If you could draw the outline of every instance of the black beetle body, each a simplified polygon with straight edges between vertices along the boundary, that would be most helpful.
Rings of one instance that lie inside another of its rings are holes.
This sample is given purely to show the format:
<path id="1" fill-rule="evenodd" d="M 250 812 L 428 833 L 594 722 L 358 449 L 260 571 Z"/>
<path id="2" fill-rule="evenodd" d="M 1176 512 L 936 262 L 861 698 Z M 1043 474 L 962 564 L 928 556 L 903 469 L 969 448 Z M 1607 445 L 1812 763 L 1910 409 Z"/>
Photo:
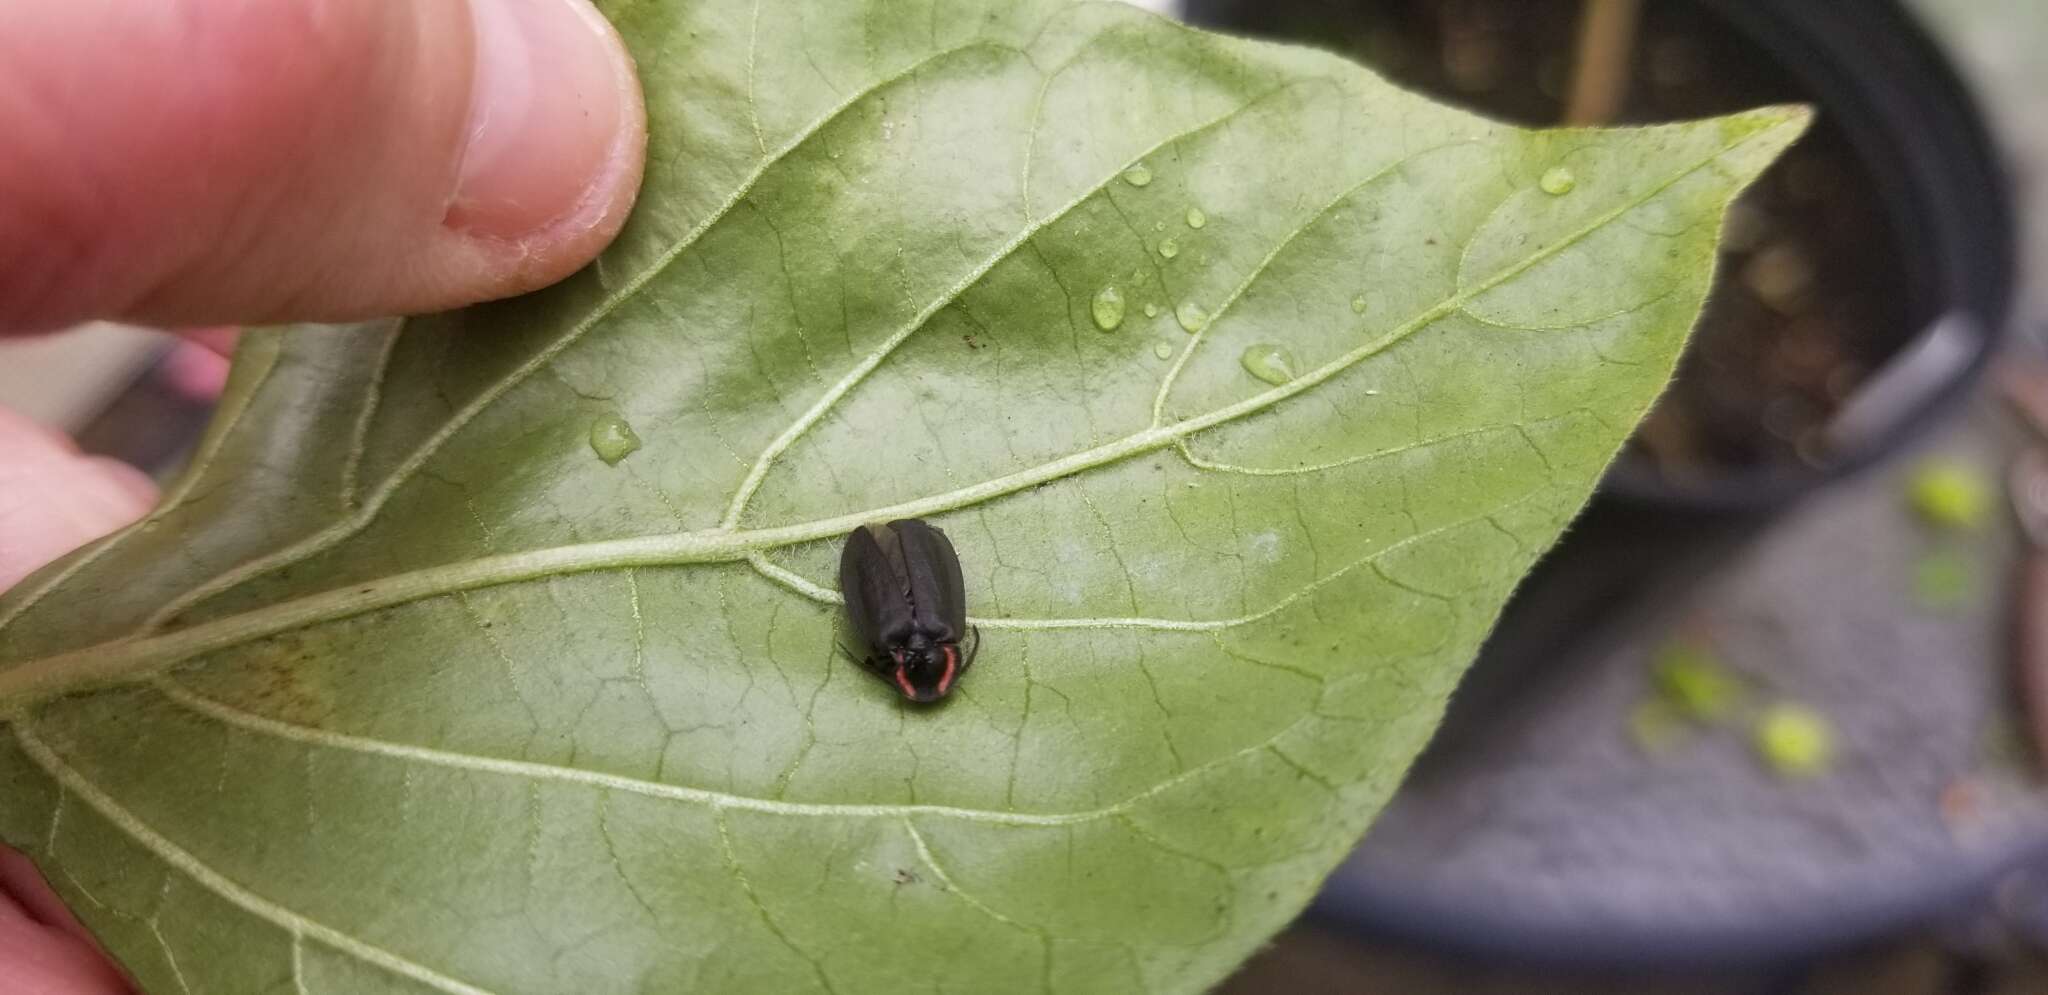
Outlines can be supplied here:
<path id="1" fill-rule="evenodd" d="M 848 536 L 840 563 L 840 585 L 850 623 L 868 650 L 861 663 L 914 702 L 932 702 L 944 697 L 973 660 L 973 650 L 963 653 L 959 644 L 968 633 L 961 566 L 952 545 L 943 532 L 918 519 L 899 519 L 883 525 L 861 525 Z"/>

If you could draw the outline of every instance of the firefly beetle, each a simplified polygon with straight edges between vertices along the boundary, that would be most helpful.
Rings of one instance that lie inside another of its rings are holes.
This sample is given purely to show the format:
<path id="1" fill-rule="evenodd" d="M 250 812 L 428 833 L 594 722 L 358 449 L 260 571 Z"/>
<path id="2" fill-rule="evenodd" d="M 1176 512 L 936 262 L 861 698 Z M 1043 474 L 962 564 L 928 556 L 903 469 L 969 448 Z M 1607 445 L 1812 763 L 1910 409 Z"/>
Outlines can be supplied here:
<path id="1" fill-rule="evenodd" d="M 918 519 L 898 519 L 885 524 L 858 526 L 847 538 L 840 562 L 840 583 L 848 618 L 867 651 L 859 662 L 913 702 L 933 702 L 945 696 L 970 665 L 979 646 L 979 633 L 967 625 L 962 572 L 958 557 L 944 532 Z M 964 654 L 959 642 L 972 634 L 973 644 Z"/>

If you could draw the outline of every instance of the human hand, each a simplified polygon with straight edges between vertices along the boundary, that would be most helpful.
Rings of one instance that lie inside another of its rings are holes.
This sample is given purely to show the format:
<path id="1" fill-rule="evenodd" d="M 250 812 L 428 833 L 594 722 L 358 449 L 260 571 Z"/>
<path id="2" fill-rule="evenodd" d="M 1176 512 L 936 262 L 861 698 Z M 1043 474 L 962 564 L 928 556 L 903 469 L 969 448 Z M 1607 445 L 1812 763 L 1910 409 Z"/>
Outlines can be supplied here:
<path id="1" fill-rule="evenodd" d="M 165 0 L 13 0 L 0 38 L 0 334 L 23 334 L 100 318 L 164 326 L 342 320 L 443 309 L 540 288 L 587 264 L 617 232 L 638 188 L 645 143 L 644 114 L 629 55 L 586 0 Z M 132 467 L 81 454 L 61 436 L 0 408 L 0 590 L 80 544 L 138 518 L 156 498 L 152 483 Z M 76 995 L 126 991 L 126 984 L 22 856 L 0 847 L 0 994 Z"/>

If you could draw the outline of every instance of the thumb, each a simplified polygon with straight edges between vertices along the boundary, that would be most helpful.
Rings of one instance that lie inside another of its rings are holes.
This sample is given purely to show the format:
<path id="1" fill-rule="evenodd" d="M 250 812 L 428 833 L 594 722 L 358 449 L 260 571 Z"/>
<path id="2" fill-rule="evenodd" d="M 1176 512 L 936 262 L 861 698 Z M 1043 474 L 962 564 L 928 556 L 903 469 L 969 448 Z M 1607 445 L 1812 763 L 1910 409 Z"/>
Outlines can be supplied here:
<path id="1" fill-rule="evenodd" d="M 84 454 L 64 438 L 5 408 L 0 406 L 0 593 L 47 563 L 81 545 L 124 526 L 145 514 L 156 499 L 156 489 L 147 476 L 124 463 Z"/>
<path id="2" fill-rule="evenodd" d="M 0 41 L 0 331 L 48 328 L 96 317 L 169 325 L 348 319 L 440 309 L 527 290 L 558 280 L 590 260 L 617 231 L 637 188 L 645 139 L 643 110 L 629 55 L 589 0 L 435 0 L 15 0 Z"/>

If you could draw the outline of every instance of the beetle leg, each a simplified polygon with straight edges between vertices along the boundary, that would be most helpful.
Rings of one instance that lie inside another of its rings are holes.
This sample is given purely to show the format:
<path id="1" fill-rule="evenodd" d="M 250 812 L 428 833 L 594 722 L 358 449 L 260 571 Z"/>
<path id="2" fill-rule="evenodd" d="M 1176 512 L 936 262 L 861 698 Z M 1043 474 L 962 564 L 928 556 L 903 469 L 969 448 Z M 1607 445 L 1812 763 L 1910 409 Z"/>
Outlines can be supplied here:
<path id="1" fill-rule="evenodd" d="M 970 631 L 972 638 L 972 645 L 967 649 L 959 666 L 960 673 L 964 673 L 974 660 L 980 647 L 981 639 L 978 626 L 971 626 Z"/>
<path id="2" fill-rule="evenodd" d="M 889 677 L 889 669 L 883 665 L 873 656 L 856 652 L 845 643 L 835 640 L 835 648 L 866 671 L 885 677 Z"/>

